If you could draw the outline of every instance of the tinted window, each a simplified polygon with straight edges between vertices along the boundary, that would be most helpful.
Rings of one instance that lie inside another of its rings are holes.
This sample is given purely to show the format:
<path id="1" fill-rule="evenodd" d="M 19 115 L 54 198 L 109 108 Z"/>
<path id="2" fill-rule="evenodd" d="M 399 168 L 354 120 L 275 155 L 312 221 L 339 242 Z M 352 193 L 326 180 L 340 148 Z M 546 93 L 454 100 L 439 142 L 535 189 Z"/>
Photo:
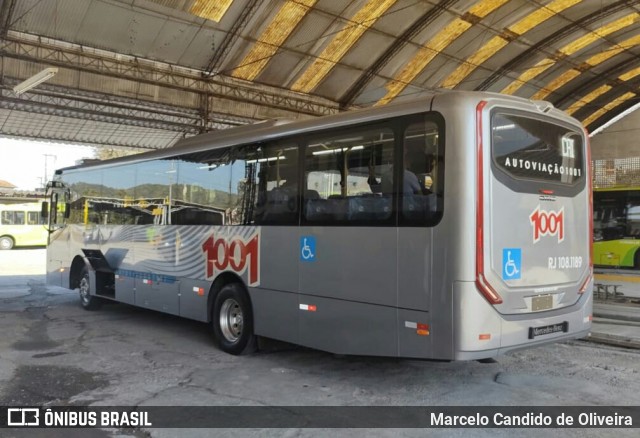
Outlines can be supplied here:
<path id="1" fill-rule="evenodd" d="M 304 214 L 307 221 L 331 223 L 366 223 L 387 222 L 392 218 L 393 206 L 393 180 L 394 132 L 389 128 L 370 128 L 349 131 L 342 135 L 320 136 L 310 139 L 306 152 L 305 160 L 304 197 Z"/>
<path id="2" fill-rule="evenodd" d="M 493 113 L 491 126 L 493 160 L 500 170 L 515 179 L 540 181 L 558 183 L 565 185 L 573 185 L 584 179 L 583 139 L 580 133 L 567 127 L 520 115 L 497 113 Z"/>
<path id="3" fill-rule="evenodd" d="M 62 178 L 66 186 L 70 192 L 71 211 L 66 223 L 77 224 L 96 224 L 100 223 L 100 218 L 97 212 L 93 211 L 94 202 L 100 199 L 103 191 L 102 180 L 102 171 L 94 169 L 87 170 L 71 171 L 63 173 Z"/>
<path id="4" fill-rule="evenodd" d="M 228 149 L 212 151 L 206 153 L 183 155 L 177 158 L 177 183 L 172 189 L 172 197 L 174 201 L 172 219 L 172 224 L 191 225 L 215 225 L 228 224 L 232 222 L 233 210 L 237 203 L 237 187 L 240 171 L 232 162 Z"/>
<path id="5" fill-rule="evenodd" d="M 2 224 L 9 225 L 25 225 L 25 212 L 21 211 L 3 211 L 1 216 Z"/>
<path id="6" fill-rule="evenodd" d="M 241 207 L 241 194 L 244 189 L 245 171 L 245 163 L 237 157 L 238 149 L 226 148 L 179 156 L 179 163 L 178 190 L 174 196 L 179 202 L 177 218 L 181 224 L 220 224 L 231 225 L 243 223 Z"/>
<path id="7" fill-rule="evenodd" d="M 427 120 L 409 125 L 404 131 L 403 146 L 403 171 L 401 177 L 401 195 L 402 215 L 405 224 L 422 225 L 432 226 L 439 222 L 443 212 L 444 204 L 444 160 L 443 133 L 435 121 Z"/>
<path id="8" fill-rule="evenodd" d="M 239 155 L 243 161 L 246 169 L 244 183 L 241 199 L 242 209 L 248 223 L 282 225 L 297 225 L 299 216 L 299 179 L 298 146 L 293 143 L 268 144 L 242 148 Z"/>
<path id="9" fill-rule="evenodd" d="M 633 191 L 606 191 L 602 192 L 596 191 L 593 196 L 594 198 L 594 241 L 625 239 L 636 239 L 640 238 L 640 194 Z"/>
<path id="10" fill-rule="evenodd" d="M 34 225 L 43 224 L 42 219 L 40 213 L 41 212 L 27 212 L 27 224 L 30 225 Z"/>
<path id="11" fill-rule="evenodd" d="M 94 218 L 103 224 L 124 225 L 135 224 L 140 222 L 140 218 L 147 215 L 138 209 L 135 190 L 136 182 L 136 169 L 134 165 L 127 165 L 121 167 L 107 168 L 102 171 L 102 193 L 100 197 L 88 200 L 88 208 L 91 215 L 99 217 Z"/>
<path id="12" fill-rule="evenodd" d="M 174 176 L 169 161 L 152 161 L 104 169 L 88 168 L 63 174 L 63 179 L 70 191 L 71 199 L 71 211 L 68 223 L 115 225 L 150 224 L 166 224 L 169 219 L 170 184 Z"/>

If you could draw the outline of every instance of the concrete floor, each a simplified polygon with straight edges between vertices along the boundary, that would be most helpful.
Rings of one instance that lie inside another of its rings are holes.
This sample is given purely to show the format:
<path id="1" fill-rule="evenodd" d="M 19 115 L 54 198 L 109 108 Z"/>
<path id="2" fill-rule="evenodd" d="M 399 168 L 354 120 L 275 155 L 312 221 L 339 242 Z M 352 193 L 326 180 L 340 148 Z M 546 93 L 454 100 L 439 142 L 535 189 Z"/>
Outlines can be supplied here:
<path id="1" fill-rule="evenodd" d="M 44 285 L 44 249 L 24 249 L 0 252 L 0 404 L 153 405 L 239 405 L 378 406 L 509 405 L 640 405 L 640 352 L 579 341 L 551 345 L 506 356 L 491 365 L 476 362 L 444 363 L 364 357 L 340 357 L 317 351 L 280 344 L 250 356 L 234 357 L 220 351 L 213 345 L 208 325 L 119 304 L 105 306 L 98 312 L 83 311 L 78 302 L 77 293 Z M 160 429 L 138 430 L 76 430 L 77 435 L 61 430 L 11 431 L 0 429 L 0 436 L 83 436 L 299 436 L 334 435 L 333 431 L 309 429 L 281 430 L 190 430 Z M 540 436 L 540 429 L 481 429 L 454 430 L 429 430 L 431 436 Z M 354 430 L 341 430 L 341 436 L 425 436 L 425 430 Z M 637 430 L 569 429 L 561 431 L 563 436 L 637 436 Z"/>

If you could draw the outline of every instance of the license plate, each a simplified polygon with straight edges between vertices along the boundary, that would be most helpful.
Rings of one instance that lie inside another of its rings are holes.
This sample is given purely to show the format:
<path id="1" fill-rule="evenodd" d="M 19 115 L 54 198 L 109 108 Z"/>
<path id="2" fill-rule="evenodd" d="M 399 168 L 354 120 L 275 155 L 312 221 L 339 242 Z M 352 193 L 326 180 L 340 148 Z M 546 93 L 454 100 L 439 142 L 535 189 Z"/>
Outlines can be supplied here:
<path id="1" fill-rule="evenodd" d="M 539 311 L 551 309 L 553 305 L 553 295 L 545 295 L 543 296 L 537 296 L 532 298 L 532 311 Z"/>
<path id="2" fill-rule="evenodd" d="M 568 332 L 568 322 L 564 321 L 566 322 L 555 324 L 539 327 L 529 327 L 529 339 L 533 339 L 537 336 L 547 335 L 560 332 Z"/>

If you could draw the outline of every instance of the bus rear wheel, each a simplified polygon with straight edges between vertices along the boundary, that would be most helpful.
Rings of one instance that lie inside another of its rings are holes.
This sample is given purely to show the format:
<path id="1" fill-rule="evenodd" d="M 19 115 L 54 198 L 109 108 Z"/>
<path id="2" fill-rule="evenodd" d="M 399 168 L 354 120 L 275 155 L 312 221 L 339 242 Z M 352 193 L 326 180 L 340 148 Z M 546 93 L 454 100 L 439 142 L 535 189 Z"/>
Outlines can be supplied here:
<path id="1" fill-rule="evenodd" d="M 81 306 L 86 310 L 97 310 L 101 307 L 102 301 L 97 297 L 91 294 L 91 282 L 90 278 L 89 271 L 87 267 L 83 267 L 80 274 L 80 278 L 78 284 L 79 293 Z"/>
<path id="2" fill-rule="evenodd" d="M 13 239 L 9 236 L 4 236 L 0 237 L 0 250 L 8 250 L 12 249 L 15 243 Z"/>
<path id="3" fill-rule="evenodd" d="M 221 349 L 227 353 L 236 355 L 253 353 L 256 349 L 256 338 L 253 332 L 253 318 L 251 305 L 248 294 L 240 284 L 236 283 L 231 283 L 222 287 L 215 299 L 212 318 L 213 329 L 215 337 Z"/>

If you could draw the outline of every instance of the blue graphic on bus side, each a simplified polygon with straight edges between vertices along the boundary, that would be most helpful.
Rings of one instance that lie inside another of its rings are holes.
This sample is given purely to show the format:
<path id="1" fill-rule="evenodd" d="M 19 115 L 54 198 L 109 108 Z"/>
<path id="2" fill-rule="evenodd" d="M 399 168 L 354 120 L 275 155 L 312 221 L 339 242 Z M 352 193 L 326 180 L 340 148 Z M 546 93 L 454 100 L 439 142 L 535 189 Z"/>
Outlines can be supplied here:
<path id="1" fill-rule="evenodd" d="M 522 252 L 521 248 L 503 248 L 502 269 L 502 280 L 516 280 L 521 278 Z"/>
<path id="2" fill-rule="evenodd" d="M 314 236 L 300 236 L 300 260 L 304 262 L 310 262 L 315 261 L 316 253 L 316 242 Z"/>

